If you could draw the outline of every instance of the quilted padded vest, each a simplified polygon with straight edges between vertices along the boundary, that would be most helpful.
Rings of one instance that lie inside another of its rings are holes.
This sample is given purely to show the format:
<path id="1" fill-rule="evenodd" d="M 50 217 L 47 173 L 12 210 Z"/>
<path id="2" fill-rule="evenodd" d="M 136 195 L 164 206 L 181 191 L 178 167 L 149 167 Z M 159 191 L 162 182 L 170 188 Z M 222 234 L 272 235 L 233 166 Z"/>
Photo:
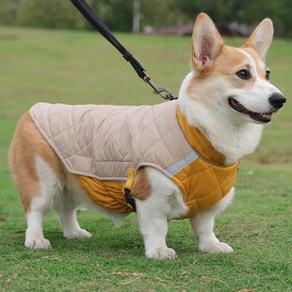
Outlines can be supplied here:
<path id="1" fill-rule="evenodd" d="M 184 201 L 189 208 L 189 213 L 184 217 L 191 217 L 212 206 L 226 195 L 231 189 L 236 179 L 238 164 L 224 167 L 224 156 L 214 149 L 199 130 L 189 126 L 181 112 L 176 101 L 172 101 L 152 106 L 137 106 L 83 105 L 72 105 L 39 103 L 30 108 L 30 114 L 34 122 L 44 137 L 57 154 L 68 171 L 78 175 L 79 182 L 92 200 L 99 205 L 115 212 L 128 213 L 133 209 L 126 203 L 123 191 L 128 177 L 128 169 L 134 169 L 138 171 L 141 166 L 150 166 L 158 169 L 175 182 L 183 193 Z"/>

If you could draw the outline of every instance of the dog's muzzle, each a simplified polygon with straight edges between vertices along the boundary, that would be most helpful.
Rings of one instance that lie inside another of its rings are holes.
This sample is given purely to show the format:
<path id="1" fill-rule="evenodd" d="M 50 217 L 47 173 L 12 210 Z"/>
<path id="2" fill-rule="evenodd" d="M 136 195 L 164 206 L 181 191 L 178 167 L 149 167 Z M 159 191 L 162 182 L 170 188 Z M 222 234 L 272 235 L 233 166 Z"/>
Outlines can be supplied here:
<path id="1" fill-rule="evenodd" d="M 264 123 L 268 123 L 271 121 L 273 113 L 277 112 L 279 109 L 283 107 L 283 105 L 286 101 L 286 100 L 285 96 L 279 93 L 275 93 L 270 96 L 269 100 L 270 104 L 275 108 L 270 112 L 260 113 L 251 111 L 248 109 L 234 98 L 232 97 L 229 98 L 228 101 L 230 107 L 239 113 L 248 115 L 250 118 L 257 122 Z"/>

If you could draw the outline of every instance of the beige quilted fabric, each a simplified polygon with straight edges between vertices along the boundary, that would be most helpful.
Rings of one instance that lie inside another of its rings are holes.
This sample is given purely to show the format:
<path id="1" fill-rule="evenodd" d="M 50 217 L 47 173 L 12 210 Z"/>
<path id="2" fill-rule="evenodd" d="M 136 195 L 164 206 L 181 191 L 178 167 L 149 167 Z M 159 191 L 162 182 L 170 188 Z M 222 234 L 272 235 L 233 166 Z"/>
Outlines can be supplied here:
<path id="1" fill-rule="evenodd" d="M 103 180 L 126 181 L 128 168 L 138 168 L 145 165 L 153 166 L 167 174 L 167 169 L 171 169 L 178 162 L 190 156 L 194 151 L 186 139 L 179 125 L 177 118 L 177 100 L 152 106 L 121 106 L 99 105 L 72 105 L 41 103 L 34 105 L 30 110 L 30 114 L 37 127 L 65 165 L 69 172 L 92 177 Z"/>

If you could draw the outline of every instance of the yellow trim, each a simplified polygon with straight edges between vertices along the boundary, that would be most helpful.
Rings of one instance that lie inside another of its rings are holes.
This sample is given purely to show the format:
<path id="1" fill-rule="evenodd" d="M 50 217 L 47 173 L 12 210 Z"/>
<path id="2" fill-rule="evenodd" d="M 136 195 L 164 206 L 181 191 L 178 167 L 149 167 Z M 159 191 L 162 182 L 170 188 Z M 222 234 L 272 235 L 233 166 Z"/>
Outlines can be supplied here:
<path id="1" fill-rule="evenodd" d="M 223 165 L 225 160 L 225 158 L 223 154 L 217 151 L 213 148 L 211 144 L 202 133 L 201 131 L 200 131 L 196 128 L 189 125 L 185 115 L 183 115 L 179 106 L 177 108 L 177 115 L 180 126 L 187 139 L 190 144 L 198 153 L 201 157 L 211 162 L 215 163 L 219 165 Z"/>
<path id="2" fill-rule="evenodd" d="M 129 190 L 131 191 L 133 185 L 135 174 L 135 170 L 133 168 L 129 168 L 128 171 L 128 179 L 126 183 L 124 188 Z"/>

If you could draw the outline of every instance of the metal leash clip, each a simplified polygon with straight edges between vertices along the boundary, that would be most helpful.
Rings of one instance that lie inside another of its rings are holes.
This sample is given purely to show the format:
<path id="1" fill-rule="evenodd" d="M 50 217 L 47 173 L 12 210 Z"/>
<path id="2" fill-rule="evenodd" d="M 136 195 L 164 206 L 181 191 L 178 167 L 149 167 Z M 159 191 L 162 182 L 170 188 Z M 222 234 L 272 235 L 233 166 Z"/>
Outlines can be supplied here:
<path id="1" fill-rule="evenodd" d="M 167 100 L 173 100 L 178 99 L 178 97 L 174 97 L 171 92 L 168 88 L 163 88 L 158 86 L 151 80 L 149 75 L 148 75 L 146 71 L 143 71 L 144 75 L 145 73 L 145 78 L 144 76 L 143 80 L 150 85 L 153 89 L 155 94 L 156 94 Z"/>

